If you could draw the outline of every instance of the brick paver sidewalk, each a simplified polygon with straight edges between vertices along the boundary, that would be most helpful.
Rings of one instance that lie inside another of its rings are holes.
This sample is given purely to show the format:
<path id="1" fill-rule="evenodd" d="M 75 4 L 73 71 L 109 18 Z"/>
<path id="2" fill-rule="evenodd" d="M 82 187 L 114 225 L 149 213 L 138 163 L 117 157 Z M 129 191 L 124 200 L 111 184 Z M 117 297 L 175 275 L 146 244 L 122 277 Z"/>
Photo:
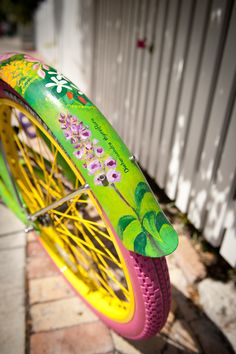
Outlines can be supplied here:
<path id="1" fill-rule="evenodd" d="M 29 308 L 28 315 L 28 349 L 30 354 L 137 354 L 144 353 L 148 354 L 161 353 L 167 354 L 183 352 L 190 353 L 219 353 L 223 354 L 231 352 L 230 348 L 223 337 L 211 322 L 192 305 L 190 301 L 178 290 L 177 286 L 185 287 L 186 283 L 180 269 L 175 264 L 173 257 L 169 259 L 171 277 L 176 287 L 173 287 L 173 298 L 172 309 L 165 327 L 160 334 L 149 340 L 138 342 L 129 341 L 119 336 L 105 326 L 83 303 L 73 292 L 58 272 L 36 240 L 34 235 L 30 233 L 27 250 L 28 304 Z"/>

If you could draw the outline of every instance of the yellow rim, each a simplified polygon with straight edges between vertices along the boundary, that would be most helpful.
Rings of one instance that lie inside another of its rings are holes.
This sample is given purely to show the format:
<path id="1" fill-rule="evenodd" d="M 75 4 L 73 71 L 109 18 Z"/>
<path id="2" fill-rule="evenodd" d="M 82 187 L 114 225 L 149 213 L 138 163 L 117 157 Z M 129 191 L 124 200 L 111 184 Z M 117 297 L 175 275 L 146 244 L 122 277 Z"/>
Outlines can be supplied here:
<path id="1" fill-rule="evenodd" d="M 133 316 L 135 307 L 133 290 L 128 270 L 121 252 L 112 231 L 107 223 L 101 208 L 92 193 L 89 191 L 84 195 L 76 197 L 61 208 L 50 211 L 48 215 L 50 222 L 46 225 L 42 223 L 37 224 L 40 231 L 40 240 L 52 259 L 72 286 L 88 301 L 90 305 L 107 317 L 118 322 L 127 323 Z M 0 121 L 0 132 L 9 165 L 24 202 L 29 212 L 33 213 L 49 204 L 55 200 L 61 198 L 80 185 L 84 184 L 84 180 L 70 159 L 56 141 L 40 123 L 23 107 L 17 103 L 7 99 L 0 99 L 0 113 L 3 117 Z M 61 174 L 66 164 L 73 173 L 72 178 Z M 32 123 L 26 130 L 22 124 L 22 119 Z M 25 117 L 19 120 L 19 112 L 22 112 Z"/>

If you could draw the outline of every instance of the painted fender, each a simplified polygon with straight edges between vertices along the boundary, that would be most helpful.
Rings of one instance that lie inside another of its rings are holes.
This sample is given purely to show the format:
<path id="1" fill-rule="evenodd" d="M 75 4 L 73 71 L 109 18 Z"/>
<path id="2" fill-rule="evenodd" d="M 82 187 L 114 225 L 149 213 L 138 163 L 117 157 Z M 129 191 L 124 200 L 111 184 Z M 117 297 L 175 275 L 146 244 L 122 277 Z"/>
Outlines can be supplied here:
<path id="1" fill-rule="evenodd" d="M 160 208 L 144 176 L 134 160 L 130 159 L 131 153 L 113 128 L 103 115 L 85 95 L 68 79 L 51 67 L 37 59 L 25 54 L 6 53 L 0 57 L 0 78 L 7 84 L 2 94 L 18 101 L 17 95 L 22 97 L 48 128 L 59 143 L 67 153 L 80 172 L 83 178 L 89 185 L 95 197 L 102 207 L 113 228 L 117 233 L 127 249 L 148 257 L 160 257 L 170 254 L 176 249 L 178 242 L 178 235 Z M 8 87 L 13 88 L 12 93 Z"/>

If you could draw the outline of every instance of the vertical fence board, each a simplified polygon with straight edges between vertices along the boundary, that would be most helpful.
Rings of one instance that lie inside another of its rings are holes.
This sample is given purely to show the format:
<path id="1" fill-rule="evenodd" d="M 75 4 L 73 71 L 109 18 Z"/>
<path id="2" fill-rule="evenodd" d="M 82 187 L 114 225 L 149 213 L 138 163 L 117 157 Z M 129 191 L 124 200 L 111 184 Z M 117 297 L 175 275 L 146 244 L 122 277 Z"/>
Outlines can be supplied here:
<path id="1" fill-rule="evenodd" d="M 226 226 L 226 232 L 220 249 L 220 253 L 229 263 L 232 267 L 236 267 L 236 251 L 235 253 L 236 247 L 236 201 L 232 202 L 227 212 L 226 217 L 225 228 Z"/>
<path id="2" fill-rule="evenodd" d="M 132 150 L 133 141 L 135 137 L 136 127 L 136 110 L 139 105 L 139 96 L 141 77 L 143 65 L 144 51 L 139 48 L 137 48 L 137 40 L 142 40 L 145 38 L 147 22 L 147 15 L 148 9 L 150 5 L 150 2 L 146 2 L 145 0 L 141 0 L 140 15 L 140 19 L 136 41 L 134 44 L 136 47 L 136 51 L 135 55 L 136 57 L 135 73 L 133 83 L 132 91 L 131 102 L 128 125 L 128 137 L 127 142 L 130 149 Z"/>
<path id="3" fill-rule="evenodd" d="M 124 139 L 127 145 L 128 145 L 129 130 L 130 118 L 131 104 L 133 88 L 134 81 L 135 77 L 136 59 L 136 41 L 138 37 L 138 30 L 140 14 L 140 9 L 141 5 L 140 0 L 136 0 L 134 4 L 133 24 L 131 31 L 130 56 L 128 73 L 127 80 L 127 84 L 126 89 L 124 86 L 125 92 L 126 90 L 126 95 L 124 103 L 124 113 L 123 117 L 124 121 L 124 127 L 122 136 Z"/>
<path id="4" fill-rule="evenodd" d="M 204 49 L 202 61 L 193 109 L 190 128 L 188 134 L 184 158 L 179 179 L 176 203 L 179 208 L 183 213 L 187 211 L 190 196 L 192 183 L 196 169 L 196 164 L 199 157 L 199 152 L 201 140 L 205 133 L 204 129 L 208 119 L 208 111 L 211 93 L 214 88 L 216 67 L 217 63 L 219 46 L 221 41 L 222 29 L 224 23 L 226 6 L 226 2 L 222 0 L 215 0 L 213 3 L 209 20 L 209 25 Z"/>
<path id="5" fill-rule="evenodd" d="M 201 59 L 202 48 L 204 42 L 206 21 L 208 17 L 208 13 L 209 1 L 204 1 L 198 0 L 196 4 L 191 36 L 187 55 L 185 59 L 185 67 L 182 88 L 179 106 L 176 113 L 177 119 L 170 157 L 168 163 L 168 173 L 166 185 L 166 191 L 168 196 L 172 199 L 175 199 L 178 181 L 181 168 L 181 164 L 184 152 L 185 143 L 187 136 L 188 128 L 191 122 L 191 115 L 192 105 L 195 93 L 195 88 L 199 72 L 199 67 Z"/>
<path id="6" fill-rule="evenodd" d="M 170 78 L 169 90 L 166 96 L 166 101 L 163 116 L 163 130 L 160 139 L 160 143 L 157 166 L 156 179 L 157 182 L 160 187 L 164 188 L 165 184 L 170 151 L 171 149 L 173 133 L 176 125 L 176 112 L 179 101 L 179 99 L 182 83 L 182 79 L 184 71 L 186 49 L 188 44 L 189 34 L 191 31 L 192 18 L 193 2 L 189 0 L 182 0 L 178 26 L 176 42 Z"/>
<path id="7" fill-rule="evenodd" d="M 223 151 L 221 154 L 220 163 L 217 172 L 216 179 L 215 183 L 211 184 L 210 189 L 210 194 L 207 205 L 207 209 L 209 210 L 204 227 L 204 236 L 209 242 L 215 246 L 219 246 L 222 238 L 223 227 L 226 209 L 228 204 L 233 197 L 234 190 L 233 189 L 233 185 L 234 177 L 236 173 L 236 159 L 235 161 L 236 143 L 235 135 L 236 129 L 236 102 L 234 108 L 228 129 Z"/>
<path id="8" fill-rule="evenodd" d="M 155 23 L 156 17 L 157 4 L 156 0 L 150 0 L 146 20 L 147 24 L 145 30 L 144 36 L 145 42 L 145 48 L 138 50 L 142 51 L 142 62 L 138 92 L 138 100 L 137 105 L 135 108 L 135 119 L 133 119 L 134 123 L 133 128 L 133 134 L 131 143 L 131 147 L 134 154 L 138 159 L 139 157 L 140 143 L 142 139 L 143 125 L 143 121 L 145 121 L 145 110 L 147 97 L 149 89 L 148 87 L 149 81 L 150 64 L 151 58 L 151 54 L 148 47 L 151 45 L 150 40 L 152 38 L 153 28 Z"/>
<path id="9" fill-rule="evenodd" d="M 167 14 L 168 8 L 168 1 L 164 0 L 160 0 L 158 3 L 157 12 L 156 26 L 154 30 L 152 41 L 153 47 L 153 53 L 151 59 L 150 68 L 149 85 L 147 95 L 146 109 L 145 114 L 143 117 L 143 127 L 142 138 L 139 142 L 140 146 L 139 159 L 142 166 L 146 169 L 148 169 L 148 159 L 150 143 L 150 139 L 153 119 L 153 114 L 156 96 L 156 91 L 158 84 L 159 80 L 162 55 L 163 51 L 164 39 L 164 30 L 166 23 Z"/>
<path id="10" fill-rule="evenodd" d="M 154 177 L 156 172 L 156 168 L 158 159 L 160 138 L 161 133 L 161 129 L 163 122 L 163 114 L 165 105 L 165 101 L 166 95 L 168 91 L 170 72 L 171 72 L 172 58 L 175 44 L 176 32 L 176 27 L 180 5 L 178 1 L 170 1 L 168 9 L 168 16 L 166 26 L 164 30 L 164 40 L 163 53 L 161 65 L 160 70 L 160 77 L 157 90 L 156 102 L 155 106 L 154 115 L 154 120 L 151 132 L 150 150 L 148 166 L 148 170 L 152 177 Z"/>
<path id="11" fill-rule="evenodd" d="M 236 8 L 235 6 L 232 16 L 228 36 L 220 69 L 211 111 L 209 118 L 209 124 L 206 133 L 205 142 L 202 148 L 200 164 L 198 169 L 199 171 L 192 186 L 191 200 L 188 214 L 195 227 L 202 228 L 204 219 L 210 184 L 214 175 L 214 171 L 216 171 L 218 162 L 230 116 L 232 112 L 232 107 L 236 92 L 236 83 L 235 79 L 236 71 L 236 48 L 235 44 L 236 24 Z"/>

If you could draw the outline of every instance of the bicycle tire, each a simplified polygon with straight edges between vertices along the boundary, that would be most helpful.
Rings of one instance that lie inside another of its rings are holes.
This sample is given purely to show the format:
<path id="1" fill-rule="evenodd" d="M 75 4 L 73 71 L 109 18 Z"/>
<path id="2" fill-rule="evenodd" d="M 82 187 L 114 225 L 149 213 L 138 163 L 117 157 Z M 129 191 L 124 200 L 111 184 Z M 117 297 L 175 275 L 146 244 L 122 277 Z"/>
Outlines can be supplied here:
<path id="1" fill-rule="evenodd" d="M 112 237 L 112 241 L 121 263 L 131 295 L 131 304 L 129 310 L 125 312 L 124 316 L 121 318 L 117 310 L 115 316 L 109 315 L 109 311 L 101 310 L 103 305 L 89 301 L 87 296 L 79 291 L 75 281 L 72 281 L 73 275 L 73 270 L 68 269 L 62 273 L 91 309 L 109 326 L 120 334 L 128 338 L 135 339 L 143 339 L 152 336 L 162 328 L 167 318 L 170 307 L 170 285 L 168 271 L 166 264 L 165 257 L 157 258 L 152 258 L 137 254 L 125 248 L 109 220 L 102 207 L 91 192 L 91 198 L 101 217 Z M 45 135 L 45 139 L 51 139 L 50 141 L 74 173 L 81 173 L 74 166 L 71 156 L 71 152 L 65 151 L 63 147 L 59 145 L 55 138 L 55 132 L 44 124 L 43 125 L 40 116 L 20 94 L 11 86 L 5 81 L 1 80 L 0 89 L 0 106 L 6 111 L 11 107 L 16 108 L 24 114 L 35 129 L 40 129 L 41 133 Z M 52 246 L 39 236 L 39 239 L 49 255 L 60 269 L 66 266 L 61 254 L 56 254 Z M 1 138 L 6 149 L 7 141 L 12 148 L 13 142 L 9 141 L 11 137 L 10 133 L 4 138 L 2 134 L 4 127 L 4 117 L 2 117 L 0 127 Z M 10 158 L 13 153 L 10 148 L 6 153 L 10 167 L 11 165 Z M 52 228 L 47 226 L 38 225 L 39 231 L 43 234 L 47 228 Z M 94 284 L 92 284 L 90 291 L 92 293 Z M 18 184 L 19 192 L 24 194 L 20 189 Z M 92 249 L 91 254 L 95 251 Z M 80 181 L 84 181 L 82 177 Z M 109 306 L 108 302 L 105 306 Z M 27 204 L 26 200 L 23 201 Z"/>

